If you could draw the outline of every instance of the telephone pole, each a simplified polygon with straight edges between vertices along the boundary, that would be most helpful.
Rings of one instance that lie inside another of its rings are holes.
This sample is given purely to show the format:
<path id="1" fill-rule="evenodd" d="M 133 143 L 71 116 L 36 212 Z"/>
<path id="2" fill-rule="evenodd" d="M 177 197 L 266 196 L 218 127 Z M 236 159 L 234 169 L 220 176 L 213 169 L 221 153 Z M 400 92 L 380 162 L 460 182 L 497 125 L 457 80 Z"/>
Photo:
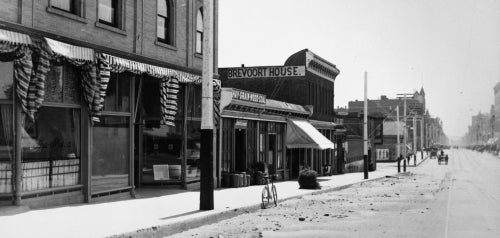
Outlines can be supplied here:
<path id="1" fill-rule="evenodd" d="M 364 131 L 363 135 L 364 139 L 364 179 L 368 179 L 368 141 L 367 116 L 368 112 L 367 107 L 368 107 L 367 100 L 367 73 L 365 70 L 364 79 L 364 122 L 363 120 L 364 127 Z"/>
<path id="2" fill-rule="evenodd" d="M 214 69 L 213 46 L 213 0 L 203 0 L 203 26 L 204 30 L 203 35 L 203 48 L 202 89 L 202 107 L 201 130 L 200 141 L 201 139 L 200 158 L 201 175 L 200 182 L 200 210 L 214 210 L 214 178 L 213 173 L 214 169 L 213 154 L 213 134 L 214 130 L 213 107 L 213 74 Z"/>

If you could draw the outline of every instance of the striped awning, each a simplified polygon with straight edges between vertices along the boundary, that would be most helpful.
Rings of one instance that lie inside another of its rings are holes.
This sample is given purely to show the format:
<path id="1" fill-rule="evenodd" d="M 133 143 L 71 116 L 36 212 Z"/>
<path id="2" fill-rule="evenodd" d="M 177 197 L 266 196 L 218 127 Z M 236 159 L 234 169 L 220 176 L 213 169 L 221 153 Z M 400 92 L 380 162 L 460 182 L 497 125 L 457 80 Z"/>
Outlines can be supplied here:
<path id="1" fill-rule="evenodd" d="M 72 45 L 47 38 L 45 38 L 46 41 L 51 50 L 56 54 L 73 60 L 82 61 L 93 62 L 94 60 L 94 51 L 93 49 L 77 46 Z"/>
<path id="2" fill-rule="evenodd" d="M 14 44 L 20 44 L 31 45 L 32 43 L 30 36 L 25 34 L 14 32 L 6 30 L 0 29 L 0 42 L 6 42 Z"/>
<path id="3" fill-rule="evenodd" d="M 170 77 L 174 77 L 178 79 L 182 83 L 190 83 L 195 81 L 200 78 L 200 76 L 189 73 L 167 68 L 152 65 L 122 58 L 106 54 L 102 54 L 106 60 L 110 65 L 112 71 L 129 71 L 133 73 L 140 74 L 144 73 L 158 78 Z"/>
<path id="4" fill-rule="evenodd" d="M 326 149 L 333 149 L 335 145 L 308 122 L 304 120 L 297 120 L 289 119 L 287 125 L 287 133 L 286 144 L 287 148 L 310 148 L 323 150 Z"/>

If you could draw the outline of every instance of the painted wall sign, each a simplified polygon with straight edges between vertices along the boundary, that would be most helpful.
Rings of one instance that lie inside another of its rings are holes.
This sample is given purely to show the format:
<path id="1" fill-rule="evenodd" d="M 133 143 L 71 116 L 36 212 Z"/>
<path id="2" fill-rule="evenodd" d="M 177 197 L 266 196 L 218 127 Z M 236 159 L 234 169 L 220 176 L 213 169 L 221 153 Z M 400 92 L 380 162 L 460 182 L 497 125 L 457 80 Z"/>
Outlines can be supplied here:
<path id="1" fill-rule="evenodd" d="M 237 89 L 233 89 L 232 94 L 232 98 L 235 99 L 263 104 L 267 103 L 266 102 L 266 96 L 262 94 L 255 93 Z"/>
<path id="2" fill-rule="evenodd" d="M 305 76 L 305 66 L 264 66 L 262 67 L 246 67 L 232 68 L 228 68 L 227 73 L 227 79 L 244 78 L 253 78 L 276 77 L 292 77 Z"/>

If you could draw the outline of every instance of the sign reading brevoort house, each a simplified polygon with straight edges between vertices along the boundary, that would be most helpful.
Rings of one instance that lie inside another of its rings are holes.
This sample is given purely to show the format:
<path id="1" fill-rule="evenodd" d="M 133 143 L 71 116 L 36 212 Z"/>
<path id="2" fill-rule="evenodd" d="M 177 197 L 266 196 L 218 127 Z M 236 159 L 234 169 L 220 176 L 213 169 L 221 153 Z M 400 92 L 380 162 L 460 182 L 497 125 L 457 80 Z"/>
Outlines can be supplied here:
<path id="1" fill-rule="evenodd" d="M 232 98 L 235 99 L 263 104 L 267 103 L 266 102 L 266 97 L 265 95 L 246 91 L 232 88 Z"/>
<path id="2" fill-rule="evenodd" d="M 305 76 L 305 66 L 264 66 L 260 67 L 249 67 L 227 68 L 227 79 L 242 78 L 252 78 L 275 77 L 286 77 Z"/>

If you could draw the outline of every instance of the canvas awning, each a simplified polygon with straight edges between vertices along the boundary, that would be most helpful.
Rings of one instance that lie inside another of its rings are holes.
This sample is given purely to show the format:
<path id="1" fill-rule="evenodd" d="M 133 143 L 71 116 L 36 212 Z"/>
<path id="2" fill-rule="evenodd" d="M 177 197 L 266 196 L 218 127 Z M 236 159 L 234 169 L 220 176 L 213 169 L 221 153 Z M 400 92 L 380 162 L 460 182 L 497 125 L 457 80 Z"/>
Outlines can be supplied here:
<path id="1" fill-rule="evenodd" d="M 326 149 L 333 149 L 335 145 L 331 141 L 324 136 L 315 128 L 308 122 L 304 120 L 297 120 L 289 119 L 287 125 L 287 135 L 286 142 L 287 148 L 310 148 L 323 150 Z"/>
<path id="2" fill-rule="evenodd" d="M 0 42 L 6 42 L 11 43 L 17 45 L 15 44 L 31 45 L 32 43 L 30 36 L 25 34 L 14 32 L 6 30 L 0 29 Z"/>
<path id="3" fill-rule="evenodd" d="M 90 62 L 94 61 L 94 53 L 93 49 L 78 46 L 72 45 L 47 38 L 45 38 L 46 41 L 51 50 L 56 54 L 73 60 L 85 61 Z"/>

